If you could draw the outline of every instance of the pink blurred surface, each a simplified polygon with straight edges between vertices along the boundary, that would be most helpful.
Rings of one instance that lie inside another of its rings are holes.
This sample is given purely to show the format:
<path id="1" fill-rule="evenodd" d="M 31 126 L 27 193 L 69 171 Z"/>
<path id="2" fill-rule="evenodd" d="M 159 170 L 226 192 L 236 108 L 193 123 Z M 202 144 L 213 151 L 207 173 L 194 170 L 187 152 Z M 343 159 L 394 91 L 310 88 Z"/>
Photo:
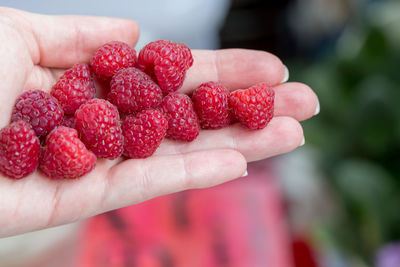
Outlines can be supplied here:
<path id="1" fill-rule="evenodd" d="M 80 243 L 78 266 L 179 266 L 231 266 L 235 267 L 250 266 L 262 266 L 285 267 L 293 266 L 291 248 L 280 191 L 270 167 L 270 162 L 263 161 L 249 166 L 249 176 L 221 185 L 209 189 L 193 190 L 160 197 L 146 202 L 97 216 L 89 220 Z"/>

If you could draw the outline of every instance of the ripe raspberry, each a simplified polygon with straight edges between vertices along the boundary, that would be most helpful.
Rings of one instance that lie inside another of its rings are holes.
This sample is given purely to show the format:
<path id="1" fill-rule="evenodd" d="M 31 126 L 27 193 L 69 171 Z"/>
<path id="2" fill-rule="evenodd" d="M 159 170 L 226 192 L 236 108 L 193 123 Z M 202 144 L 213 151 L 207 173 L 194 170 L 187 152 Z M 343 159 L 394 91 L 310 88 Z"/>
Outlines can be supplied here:
<path id="1" fill-rule="evenodd" d="M 265 127 L 273 117 L 274 109 L 274 98 L 275 92 L 265 83 L 259 83 L 247 89 L 242 89 L 231 93 L 230 100 L 230 105 L 236 117 L 240 122 L 246 126 L 251 129 L 261 129 Z"/>
<path id="2" fill-rule="evenodd" d="M 132 115 L 127 117 L 123 122 L 121 127 L 124 135 L 124 155 L 125 155 L 131 158 L 145 158 L 151 156 L 159 146 L 166 134 L 168 123 L 167 119 L 157 110 L 143 110 L 135 116 Z"/>
<path id="3" fill-rule="evenodd" d="M 61 125 L 71 128 L 75 128 L 75 117 L 72 115 L 64 115 L 63 121 Z"/>
<path id="4" fill-rule="evenodd" d="M 185 78 L 186 72 L 193 64 L 193 58 L 190 49 L 183 44 L 163 40 L 159 40 L 147 44 L 139 53 L 137 65 L 142 70 L 152 77 L 159 85 L 162 90 L 164 95 L 175 91 L 181 87 Z"/>
<path id="5" fill-rule="evenodd" d="M 45 136 L 54 128 L 62 123 L 63 119 L 63 111 L 56 98 L 45 92 L 40 90 L 31 90 L 25 92 L 18 97 L 14 106 L 12 114 L 12 121 L 23 120 L 31 124 L 31 125 L 37 136 Z"/>
<path id="6" fill-rule="evenodd" d="M 79 135 L 81 139 L 88 149 L 92 151 L 97 157 L 110 159 L 114 159 L 120 156 L 123 151 L 123 140 L 122 131 L 120 127 L 120 117 L 117 108 L 109 102 L 105 100 L 95 98 L 80 106 L 80 107 L 75 114 L 75 127 L 78 131 Z"/>
<path id="7" fill-rule="evenodd" d="M 34 171 L 38 164 L 40 149 L 40 145 L 39 140 L 34 131 L 28 123 L 20 120 L 12 123 L 4 128 L 0 130 L 0 172 L 8 177 L 18 179 L 25 177 Z"/>
<path id="8" fill-rule="evenodd" d="M 159 107 L 159 109 L 163 114 L 168 121 L 167 137 L 177 140 L 187 141 L 189 142 L 194 140 L 198 135 L 200 130 L 200 126 L 198 118 L 194 110 L 192 101 L 187 95 L 179 93 L 169 93 L 163 100 Z"/>
<path id="9" fill-rule="evenodd" d="M 68 178 L 71 179 L 80 177 L 90 172 L 95 167 L 96 161 L 96 156 L 88 150 L 79 138 L 76 130 L 63 126 L 59 126 L 52 131 L 47 137 L 45 143 L 41 156 L 40 165 L 40 170 L 47 176 L 54 179 Z"/>
<path id="10" fill-rule="evenodd" d="M 113 76 L 111 83 L 111 89 L 108 98 L 110 102 L 117 106 L 120 111 L 126 113 L 132 113 L 151 108 L 157 107 L 162 102 L 162 92 L 158 85 L 144 72 L 135 68 L 128 68 L 120 70 L 116 75 Z"/>
<path id="11" fill-rule="evenodd" d="M 95 97 L 95 88 L 92 76 L 91 70 L 87 64 L 76 64 L 71 68 L 64 72 L 64 73 L 53 87 L 50 94 L 56 98 L 63 109 L 65 114 L 74 114 L 81 104 L 82 104 Z"/>
<path id="12" fill-rule="evenodd" d="M 0 172 L 8 177 L 16 179 L 20 179 L 32 173 L 36 168 L 39 162 L 40 146 L 39 139 L 36 135 L 35 132 L 27 122 L 23 121 L 16 121 L 0 130 Z"/>
<path id="13" fill-rule="evenodd" d="M 122 42 L 117 41 L 113 41 L 105 44 L 97 50 L 91 62 L 91 67 L 95 74 L 102 80 L 106 81 L 110 81 L 113 75 L 117 73 L 121 69 L 129 67 L 134 67 L 136 62 L 136 51 L 127 44 Z"/>
<path id="14" fill-rule="evenodd" d="M 202 128 L 207 129 L 216 129 L 228 126 L 231 119 L 229 107 L 229 97 L 230 93 L 224 86 L 218 83 L 214 82 L 208 82 L 200 85 L 193 93 L 192 98 L 195 110 L 199 118 L 200 124 Z"/>

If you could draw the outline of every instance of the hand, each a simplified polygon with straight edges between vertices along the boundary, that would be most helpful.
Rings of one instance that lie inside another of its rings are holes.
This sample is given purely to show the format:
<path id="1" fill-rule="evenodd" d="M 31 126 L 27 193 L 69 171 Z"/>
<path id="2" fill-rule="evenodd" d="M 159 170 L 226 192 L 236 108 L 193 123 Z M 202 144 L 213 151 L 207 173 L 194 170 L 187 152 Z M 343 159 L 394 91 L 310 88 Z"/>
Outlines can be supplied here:
<path id="1" fill-rule="evenodd" d="M 189 71 L 181 91 L 188 93 L 201 83 L 208 81 L 220 81 L 230 89 L 246 88 L 258 82 L 264 81 L 274 86 L 276 93 L 275 117 L 265 129 L 257 131 L 251 131 L 237 125 L 219 130 L 203 130 L 194 142 L 186 143 L 165 140 L 154 156 L 146 159 L 118 160 L 98 160 L 96 167 L 89 175 L 76 180 L 51 180 L 37 172 L 21 180 L 16 180 L 0 177 L 0 236 L 8 236 L 76 221 L 99 213 L 144 201 L 161 195 L 193 188 L 203 188 L 219 184 L 241 176 L 246 172 L 246 162 L 266 158 L 293 150 L 300 145 L 303 139 L 303 131 L 298 121 L 312 117 L 318 105 L 317 97 L 308 86 L 298 83 L 290 83 L 280 84 L 284 76 L 284 66 L 278 58 L 265 52 L 239 49 L 214 51 L 193 51 L 194 65 Z M 48 91 L 65 69 L 78 62 L 88 62 L 97 48 L 108 41 L 119 40 L 134 46 L 138 38 L 139 31 L 136 23 L 130 20 L 79 16 L 50 16 L 33 14 L 7 8 L 0 8 L 0 57 L 3 61 L 0 65 L 0 129 L 9 123 L 11 111 L 16 98 L 25 90 L 38 89 Z"/>

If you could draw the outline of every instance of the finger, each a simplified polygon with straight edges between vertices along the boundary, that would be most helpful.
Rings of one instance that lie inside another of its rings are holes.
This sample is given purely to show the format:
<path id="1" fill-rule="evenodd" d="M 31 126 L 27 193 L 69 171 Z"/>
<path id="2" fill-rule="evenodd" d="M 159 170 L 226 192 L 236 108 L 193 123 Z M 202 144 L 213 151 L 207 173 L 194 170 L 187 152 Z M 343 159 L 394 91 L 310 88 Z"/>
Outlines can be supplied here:
<path id="1" fill-rule="evenodd" d="M 277 155 L 291 151 L 300 146 L 303 140 L 303 131 L 301 126 L 298 121 L 290 117 L 274 117 L 265 129 L 259 130 L 250 130 L 238 124 L 233 125 L 229 127 L 217 130 L 202 130 L 197 139 L 189 143 L 179 142 L 167 139 L 166 138 L 156 152 L 159 155 L 186 153 L 192 151 L 198 151 L 212 149 L 233 149 L 238 151 L 245 156 L 248 161 L 253 161 L 271 157 Z"/>
<path id="2" fill-rule="evenodd" d="M 284 79 L 285 73 L 284 66 L 278 57 L 263 51 L 240 49 L 212 50 L 192 50 L 194 61 L 193 66 L 188 70 L 186 78 L 180 92 L 189 93 L 202 83 L 210 81 L 218 81 L 225 85 L 228 89 L 232 90 L 242 88 L 246 88 L 260 82 L 266 82 L 271 85 L 277 85 Z"/>
<path id="3" fill-rule="evenodd" d="M 71 15 L 59 16 L 43 15 L 25 12 L 17 10 L 12 10 L 12 18 L 16 20 L 22 25 L 21 30 L 31 49 L 31 55 L 34 63 L 47 67 L 67 68 L 76 63 L 87 63 L 93 55 L 97 48 L 107 42 L 115 40 L 122 41 L 134 46 L 138 40 L 139 30 L 138 26 L 136 22 L 128 19 L 102 17 L 80 16 Z"/>
<path id="4" fill-rule="evenodd" d="M 143 160 L 127 160 L 114 167 L 109 178 L 108 190 L 103 201 L 103 209 L 111 209 L 139 202 L 159 196 L 189 189 L 199 188 L 203 188 L 217 185 L 242 176 L 248 167 L 245 158 L 235 150 L 223 149 L 221 150 L 213 150 L 193 152 L 178 155 L 168 156 L 157 156 Z M 140 175 L 132 176 L 133 173 Z"/>
<path id="5" fill-rule="evenodd" d="M 316 113 L 318 105 L 318 99 L 316 95 L 310 87 L 304 84 L 300 83 L 285 83 L 274 87 L 275 94 L 275 98 L 274 111 L 275 116 L 287 116 L 292 117 L 299 121 L 307 119 L 311 117 Z"/>
<path id="6" fill-rule="evenodd" d="M 213 186 L 240 177 L 245 173 L 247 163 L 243 156 L 235 150 L 223 150 L 202 151 L 170 156 L 157 156 L 145 159 L 127 160 L 116 165 L 116 161 L 99 160 L 95 169 L 86 176 L 73 180 L 53 180 L 42 177 L 36 174 L 18 181 L 11 180 L 0 176 L 0 197 L 9 204 L 0 208 L 4 216 L 0 217 L 0 236 L 6 236 L 68 223 L 110 210 L 142 202 L 151 198 L 183 190 Z M 12 216 L 13 223 L 9 223 Z"/>

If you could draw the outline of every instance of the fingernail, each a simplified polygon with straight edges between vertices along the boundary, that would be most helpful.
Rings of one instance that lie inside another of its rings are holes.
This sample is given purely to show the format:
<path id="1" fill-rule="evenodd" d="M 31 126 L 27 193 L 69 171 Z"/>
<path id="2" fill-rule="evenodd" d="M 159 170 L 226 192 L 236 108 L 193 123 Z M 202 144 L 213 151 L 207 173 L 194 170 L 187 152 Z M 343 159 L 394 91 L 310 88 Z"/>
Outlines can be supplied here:
<path id="1" fill-rule="evenodd" d="M 282 81 L 280 82 L 283 83 L 284 83 L 288 81 L 289 79 L 289 71 L 286 65 L 284 65 L 284 76 Z"/>
<path id="2" fill-rule="evenodd" d="M 315 110 L 314 116 L 318 114 L 319 114 L 320 110 L 320 104 L 318 98 L 317 101 L 317 106 Z"/>
<path id="3" fill-rule="evenodd" d="M 245 177 L 248 176 L 248 172 L 247 169 L 241 177 Z"/>
<path id="4" fill-rule="evenodd" d="M 305 138 L 303 135 L 303 138 L 299 146 L 303 146 L 305 143 Z"/>

